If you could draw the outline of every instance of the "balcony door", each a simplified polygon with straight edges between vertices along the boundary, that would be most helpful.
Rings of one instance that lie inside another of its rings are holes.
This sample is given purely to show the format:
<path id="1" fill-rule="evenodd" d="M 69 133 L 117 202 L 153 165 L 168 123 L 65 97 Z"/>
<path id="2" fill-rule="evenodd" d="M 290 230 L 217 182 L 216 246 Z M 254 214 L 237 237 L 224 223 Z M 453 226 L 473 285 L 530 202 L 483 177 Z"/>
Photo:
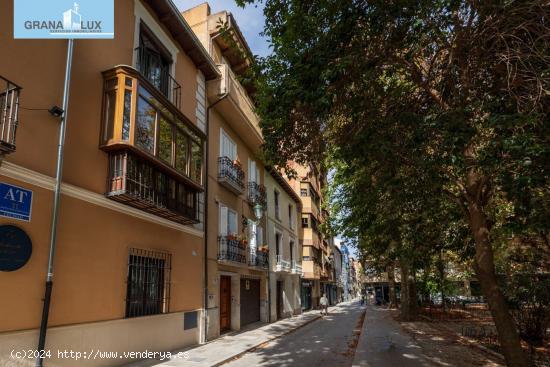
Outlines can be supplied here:
<path id="1" fill-rule="evenodd" d="M 227 157 L 233 161 L 237 159 L 237 146 L 236 144 L 223 129 L 220 129 L 220 157 Z"/>
<path id="2" fill-rule="evenodd" d="M 165 96 L 169 97 L 170 95 L 169 85 L 170 81 L 170 71 L 172 63 L 171 55 L 163 44 L 156 38 L 151 30 L 143 23 L 140 24 L 140 33 L 138 54 L 139 66 L 140 70 L 152 84 L 162 92 Z"/>
<path id="3" fill-rule="evenodd" d="M 228 331 L 231 327 L 231 277 L 227 276 L 221 276 L 220 279 L 220 332 Z"/>

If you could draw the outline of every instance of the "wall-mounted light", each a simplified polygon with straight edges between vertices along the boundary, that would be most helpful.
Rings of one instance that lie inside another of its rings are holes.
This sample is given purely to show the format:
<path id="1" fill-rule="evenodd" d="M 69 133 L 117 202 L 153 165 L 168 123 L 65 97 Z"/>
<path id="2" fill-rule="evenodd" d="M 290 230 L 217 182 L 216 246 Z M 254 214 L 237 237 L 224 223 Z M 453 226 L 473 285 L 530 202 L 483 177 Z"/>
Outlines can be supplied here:
<path id="1" fill-rule="evenodd" d="M 58 106 L 53 106 L 47 111 L 54 117 L 60 117 L 63 115 L 64 111 L 63 109 Z"/>

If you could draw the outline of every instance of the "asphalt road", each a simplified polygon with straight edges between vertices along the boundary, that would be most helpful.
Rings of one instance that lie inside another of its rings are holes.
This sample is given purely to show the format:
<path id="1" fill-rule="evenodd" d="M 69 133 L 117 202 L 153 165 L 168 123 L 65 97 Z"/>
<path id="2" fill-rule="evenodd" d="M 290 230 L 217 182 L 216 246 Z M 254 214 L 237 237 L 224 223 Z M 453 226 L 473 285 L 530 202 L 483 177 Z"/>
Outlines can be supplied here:
<path id="1" fill-rule="evenodd" d="M 365 308 L 360 306 L 358 302 L 344 305 L 332 307 L 328 315 L 285 336 L 265 344 L 254 351 L 246 354 L 235 360 L 223 365 L 232 367 L 245 366 L 274 366 L 283 367 L 287 366 L 346 367 L 352 365 L 355 349 L 359 336 Z"/>

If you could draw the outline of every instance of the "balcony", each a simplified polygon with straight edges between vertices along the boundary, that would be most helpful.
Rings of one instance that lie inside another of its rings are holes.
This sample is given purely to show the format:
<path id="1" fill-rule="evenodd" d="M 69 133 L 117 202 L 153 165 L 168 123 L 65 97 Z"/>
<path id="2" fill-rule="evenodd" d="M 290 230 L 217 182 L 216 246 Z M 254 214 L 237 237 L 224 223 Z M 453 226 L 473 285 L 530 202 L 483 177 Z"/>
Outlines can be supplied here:
<path id="1" fill-rule="evenodd" d="M 246 243 L 234 236 L 218 236 L 218 261 L 223 262 L 229 262 L 242 264 L 246 265 L 247 263 L 246 249 L 247 247 Z"/>
<path id="2" fill-rule="evenodd" d="M 198 213 L 198 191 L 193 189 L 178 181 L 178 178 L 165 173 L 146 160 L 128 150 L 124 151 L 109 152 L 109 173 L 107 197 L 111 199 L 131 206 L 147 212 L 181 224 L 193 224 L 199 222 Z"/>
<path id="3" fill-rule="evenodd" d="M 18 123 L 19 101 L 20 92 L 22 88 L 6 79 L 0 76 L 0 160 L 3 155 L 11 153 L 16 150 L 16 131 Z"/>
<path id="4" fill-rule="evenodd" d="M 244 172 L 239 164 L 233 161 L 229 158 L 224 156 L 218 158 L 218 182 L 231 191 L 237 195 L 243 194 L 244 190 Z"/>
<path id="5" fill-rule="evenodd" d="M 221 78 L 214 81 L 210 81 L 207 85 L 207 91 L 208 97 L 211 102 L 218 100 L 221 95 L 226 95 L 228 96 L 219 102 L 216 107 L 240 137 L 248 143 L 253 151 L 259 150 L 263 142 L 262 134 L 259 125 L 259 119 L 255 112 L 255 107 L 246 90 L 241 84 L 229 66 L 225 64 L 217 64 L 221 74 Z"/>
<path id="6" fill-rule="evenodd" d="M 268 269 L 269 261 L 269 253 L 268 251 L 256 250 L 255 254 L 251 252 L 249 255 L 249 266 L 264 269 L 262 270 L 266 270 Z"/>
<path id="7" fill-rule="evenodd" d="M 265 186 L 249 180 L 248 185 L 248 200 L 251 206 L 258 204 L 265 208 L 267 204 L 267 195 L 266 191 Z"/>
<path id="8" fill-rule="evenodd" d="M 142 46 L 135 49 L 137 66 L 138 71 L 160 92 L 178 108 L 180 108 L 181 100 L 181 87 L 172 76 L 169 71 L 169 66 L 163 63 L 161 56 L 151 49 Z"/>
<path id="9" fill-rule="evenodd" d="M 292 267 L 291 271 L 293 274 L 297 274 L 301 275 L 302 273 L 302 264 L 298 263 L 295 259 L 293 262 L 292 260 Z"/>
<path id="10" fill-rule="evenodd" d="M 279 272 L 283 271 L 286 272 L 290 271 L 291 267 L 290 268 L 290 263 L 288 260 L 284 260 L 282 254 L 281 256 L 280 254 L 276 256 L 276 266 L 275 271 Z"/>
<path id="11" fill-rule="evenodd" d="M 197 205 L 198 194 L 203 191 L 204 135 L 169 99 L 142 74 L 135 69 L 127 66 L 118 66 L 103 73 L 104 79 L 103 115 L 100 146 L 109 156 L 109 177 L 107 187 L 107 197 L 182 224 L 191 224 L 198 222 Z"/>

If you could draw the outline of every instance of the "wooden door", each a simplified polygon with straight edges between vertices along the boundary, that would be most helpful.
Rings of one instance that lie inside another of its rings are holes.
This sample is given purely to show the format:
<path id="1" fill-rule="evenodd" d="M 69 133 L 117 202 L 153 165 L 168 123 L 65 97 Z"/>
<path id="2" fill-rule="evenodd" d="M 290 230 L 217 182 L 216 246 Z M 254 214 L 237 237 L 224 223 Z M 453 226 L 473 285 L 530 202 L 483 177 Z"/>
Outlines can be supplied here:
<path id="1" fill-rule="evenodd" d="M 220 332 L 228 331 L 231 327 L 231 277 L 227 276 L 221 276 L 220 279 Z"/>

